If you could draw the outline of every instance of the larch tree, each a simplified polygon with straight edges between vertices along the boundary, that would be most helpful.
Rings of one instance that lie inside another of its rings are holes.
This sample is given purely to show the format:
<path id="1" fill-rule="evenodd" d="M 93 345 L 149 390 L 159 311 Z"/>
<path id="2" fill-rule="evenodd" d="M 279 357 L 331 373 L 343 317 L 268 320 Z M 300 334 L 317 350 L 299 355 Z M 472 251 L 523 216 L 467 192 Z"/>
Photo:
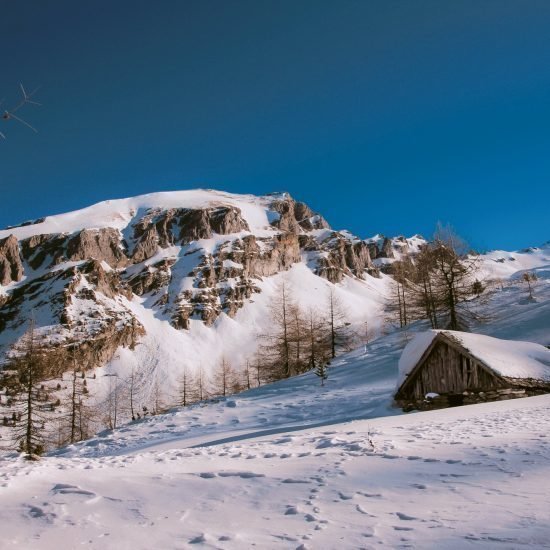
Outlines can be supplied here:
<path id="1" fill-rule="evenodd" d="M 207 389 L 208 385 L 208 377 L 205 375 L 203 366 L 199 364 L 199 367 L 195 375 L 193 382 L 193 391 L 195 395 L 197 401 L 202 401 L 208 398 L 208 393 Z"/>
<path id="2" fill-rule="evenodd" d="M 432 328 L 443 326 L 453 330 L 458 330 L 466 328 L 470 319 L 483 320 L 480 315 L 475 313 L 469 306 L 471 298 L 480 295 L 484 290 L 483 285 L 478 278 L 478 263 L 477 256 L 470 252 L 465 242 L 457 236 L 451 228 L 439 225 L 432 241 L 413 257 L 406 257 L 392 264 L 391 272 L 394 278 L 392 296 L 388 307 L 393 319 L 399 319 L 399 327 L 406 327 L 411 320 L 428 319 Z"/>
<path id="3" fill-rule="evenodd" d="M 71 352 L 72 367 L 70 373 L 70 383 L 68 399 L 68 411 L 67 415 L 68 431 L 68 442 L 72 444 L 83 439 L 89 434 L 87 429 L 89 412 L 84 403 L 85 396 L 88 394 L 86 379 L 81 377 L 84 373 L 80 366 L 83 362 L 77 361 L 76 350 L 74 347 Z"/>
<path id="4" fill-rule="evenodd" d="M 184 407 L 190 405 L 196 401 L 196 392 L 193 378 L 189 372 L 187 367 L 185 365 L 179 379 L 179 404 Z"/>
<path id="5" fill-rule="evenodd" d="M 336 294 L 334 289 L 330 288 L 327 299 L 328 337 L 331 357 L 335 358 L 338 352 L 351 351 L 355 337 L 350 323 L 347 318 L 343 304 Z"/>
<path id="6" fill-rule="evenodd" d="M 447 320 L 447 328 L 454 330 L 462 330 L 467 327 L 469 319 L 477 317 L 467 306 L 468 301 L 473 295 L 472 285 L 479 270 L 479 264 L 477 256 L 469 252 L 467 244 L 458 236 L 450 226 L 443 226 L 439 225 L 437 229 L 431 246 L 434 265 L 436 303 L 440 312 Z"/>
<path id="7" fill-rule="evenodd" d="M 252 386 L 252 372 L 251 368 L 250 361 L 247 359 L 245 363 L 245 367 L 243 370 L 243 375 L 244 387 L 248 390 L 250 390 Z"/>
<path id="8" fill-rule="evenodd" d="M 527 284 L 528 288 L 528 297 L 530 301 L 534 301 L 533 290 L 533 285 L 537 280 L 537 276 L 535 272 L 525 272 L 522 276 L 522 280 Z"/>
<path id="9" fill-rule="evenodd" d="M 222 357 L 214 374 L 213 384 L 214 388 L 214 394 L 225 397 L 233 392 L 235 381 L 235 375 L 231 366 L 225 357 Z"/>
<path id="10" fill-rule="evenodd" d="M 20 450 L 25 453 L 27 459 L 36 459 L 44 450 L 45 443 L 44 430 L 46 420 L 40 411 L 43 394 L 42 382 L 51 374 L 51 355 L 48 356 L 46 344 L 36 331 L 34 319 L 30 319 L 28 330 L 14 347 L 10 369 L 15 367 L 22 390 L 21 396 L 22 398 L 20 412 L 22 421 L 15 429 L 15 438 Z"/>
<path id="11" fill-rule="evenodd" d="M 308 313 L 308 320 L 306 328 L 306 350 L 307 364 L 309 369 L 316 369 L 319 365 L 328 363 L 330 355 L 329 340 L 327 337 L 327 325 L 320 313 L 311 307 Z"/>
<path id="12" fill-rule="evenodd" d="M 288 283 L 283 280 L 277 287 L 275 295 L 269 307 L 269 312 L 271 323 L 271 329 L 268 333 L 259 335 L 262 342 L 258 353 L 261 358 L 266 379 L 270 381 L 286 378 L 296 374 L 296 358 L 300 355 L 300 351 L 302 335 L 297 321 L 300 317 L 298 306 L 292 296 Z"/>

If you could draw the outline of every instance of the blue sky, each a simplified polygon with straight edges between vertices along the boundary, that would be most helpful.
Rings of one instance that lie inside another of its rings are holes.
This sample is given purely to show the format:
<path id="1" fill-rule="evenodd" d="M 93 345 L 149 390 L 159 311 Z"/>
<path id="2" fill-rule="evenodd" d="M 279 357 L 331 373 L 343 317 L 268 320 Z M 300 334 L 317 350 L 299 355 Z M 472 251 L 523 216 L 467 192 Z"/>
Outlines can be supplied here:
<path id="1" fill-rule="evenodd" d="M 2 55 L 4 108 L 16 100 L 19 81 L 29 88 L 40 85 L 41 108 L 26 108 L 21 115 L 40 130 L 37 135 L 13 121 L 0 121 L 0 129 L 9 139 L 0 142 L 0 226 L 82 207 L 101 200 L 162 190 L 209 187 L 256 194 L 285 190 L 322 213 L 334 227 L 348 229 L 364 237 L 377 233 L 430 235 L 437 221 L 449 222 L 477 248 L 520 248 L 549 240 L 550 159 L 550 1 L 326 1 L 138 1 L 28 1 L 3 5 Z"/>

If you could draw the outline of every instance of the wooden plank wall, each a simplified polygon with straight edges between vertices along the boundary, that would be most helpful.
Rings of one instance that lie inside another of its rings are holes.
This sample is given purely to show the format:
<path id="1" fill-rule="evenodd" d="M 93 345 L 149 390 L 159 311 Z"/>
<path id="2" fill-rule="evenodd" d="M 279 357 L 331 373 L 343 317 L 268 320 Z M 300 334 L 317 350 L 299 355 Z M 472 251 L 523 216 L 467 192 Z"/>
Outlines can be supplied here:
<path id="1" fill-rule="evenodd" d="M 428 393 L 433 392 L 441 394 L 453 393 L 457 394 L 467 391 L 483 391 L 505 387 L 502 380 L 494 376 L 473 359 L 463 354 L 459 350 L 445 342 L 438 342 L 402 393 L 402 397 L 406 399 L 422 399 Z"/>

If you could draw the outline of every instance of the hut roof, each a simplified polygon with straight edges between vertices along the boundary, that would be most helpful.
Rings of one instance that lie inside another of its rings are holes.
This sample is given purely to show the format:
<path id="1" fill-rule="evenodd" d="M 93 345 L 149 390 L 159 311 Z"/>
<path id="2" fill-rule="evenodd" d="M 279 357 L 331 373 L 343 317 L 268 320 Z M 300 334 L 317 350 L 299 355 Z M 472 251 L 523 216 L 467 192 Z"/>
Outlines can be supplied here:
<path id="1" fill-rule="evenodd" d="M 502 377 L 532 379 L 550 382 L 550 350 L 539 344 L 529 342 L 505 340 L 479 334 L 445 330 L 430 330 L 419 334 L 408 343 L 401 356 L 399 364 L 398 388 L 403 383 L 408 374 L 412 371 L 436 337 L 440 335 L 463 348 L 486 365 L 491 370 Z"/>

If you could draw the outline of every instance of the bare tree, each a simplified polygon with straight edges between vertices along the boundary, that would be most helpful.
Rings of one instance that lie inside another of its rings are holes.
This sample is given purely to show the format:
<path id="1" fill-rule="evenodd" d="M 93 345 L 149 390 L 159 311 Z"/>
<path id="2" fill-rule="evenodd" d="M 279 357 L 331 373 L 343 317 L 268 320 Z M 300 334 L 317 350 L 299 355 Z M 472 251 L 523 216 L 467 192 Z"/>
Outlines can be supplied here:
<path id="1" fill-rule="evenodd" d="M 23 423 L 15 428 L 15 438 L 21 451 L 26 452 L 26 459 L 34 459 L 44 451 L 45 442 L 43 433 L 46 419 L 40 412 L 40 403 L 44 390 L 42 383 L 49 374 L 49 358 L 46 352 L 46 345 L 36 333 L 34 318 L 30 319 L 28 330 L 16 345 L 13 351 L 12 367 L 17 370 L 19 381 L 22 387 L 22 405 L 21 416 Z"/>
<path id="2" fill-rule="evenodd" d="M 536 280 L 537 282 L 537 276 L 535 272 L 525 272 L 522 276 L 522 280 L 527 283 L 528 286 L 529 300 L 532 301 L 534 300 L 532 285 Z"/>
<path id="3" fill-rule="evenodd" d="M 283 280 L 277 287 L 275 296 L 270 305 L 271 330 L 266 334 L 259 335 L 262 341 L 259 353 L 267 379 L 271 381 L 289 377 L 296 373 L 294 369 L 295 363 L 295 356 L 293 352 L 293 322 L 299 314 L 296 311 L 297 306 L 292 297 L 288 284 Z"/>
<path id="4" fill-rule="evenodd" d="M 87 429 L 88 423 L 87 418 L 88 412 L 84 404 L 84 397 L 88 392 L 86 379 L 79 375 L 85 373 L 79 369 L 76 354 L 76 348 L 72 349 L 72 363 L 70 392 L 68 402 L 68 425 L 69 429 L 68 442 L 72 444 L 85 438 L 89 434 Z"/>
<path id="5" fill-rule="evenodd" d="M 470 320 L 482 321 L 484 319 L 470 307 L 471 297 L 480 296 L 484 289 L 482 283 L 478 278 L 478 260 L 476 255 L 469 251 L 467 244 L 448 226 L 438 225 L 433 241 L 427 244 L 413 259 L 405 258 L 392 264 L 392 274 L 394 278 L 392 297 L 388 308 L 394 319 L 399 319 L 399 327 L 406 327 L 411 320 L 428 319 L 433 329 L 442 325 L 453 330 L 466 329 Z"/>
<path id="6" fill-rule="evenodd" d="M 217 395 L 226 396 L 233 392 L 232 391 L 235 383 L 235 377 L 234 372 L 226 358 L 223 356 L 214 375 L 214 393 Z"/>
<path id="7" fill-rule="evenodd" d="M 315 309 L 310 308 L 308 317 L 306 350 L 307 356 L 307 362 L 309 369 L 316 369 L 319 365 L 328 363 L 330 355 L 329 339 L 327 337 L 327 324 L 320 314 Z"/>
<path id="8" fill-rule="evenodd" d="M 247 358 L 245 365 L 244 372 L 243 370 L 244 383 L 244 387 L 248 390 L 250 390 L 252 386 L 251 384 L 252 374 L 251 369 L 250 362 Z"/>
<path id="9" fill-rule="evenodd" d="M 308 370 L 308 361 L 307 350 L 309 337 L 308 336 L 308 322 L 298 303 L 292 303 L 290 310 L 290 314 L 291 318 L 289 328 L 289 339 L 292 350 L 291 359 L 292 373 L 299 374 Z"/>
<path id="10" fill-rule="evenodd" d="M 166 409 L 167 405 L 166 405 L 164 392 L 161 385 L 158 380 L 155 379 L 152 387 L 151 396 L 153 407 L 151 414 L 155 415 L 162 414 Z"/>
<path id="11" fill-rule="evenodd" d="M 118 416 L 120 409 L 120 389 L 119 385 L 118 374 L 114 373 L 107 373 L 102 376 L 109 378 L 109 388 L 106 403 L 107 407 L 105 419 L 108 429 L 116 429 Z"/>
<path id="12" fill-rule="evenodd" d="M 19 115 L 21 110 L 28 105 L 40 106 L 41 104 L 34 100 L 33 98 L 39 88 L 37 88 L 28 94 L 23 86 L 20 82 L 20 88 L 22 95 L 21 99 L 11 108 L 4 110 L 1 119 L 6 122 L 13 120 L 27 127 L 37 134 L 37 130 L 22 118 Z M 5 133 L 0 132 L 0 138 L 6 139 Z M 0 105 L 4 102 L 3 101 L 0 101 Z"/>
<path id="13" fill-rule="evenodd" d="M 479 269 L 477 257 L 469 253 L 467 245 L 454 231 L 450 226 L 444 226 L 439 225 L 436 231 L 433 244 L 431 245 L 434 264 L 434 272 L 436 279 L 436 301 L 439 310 L 448 320 L 447 327 L 452 330 L 460 330 L 466 328 L 468 321 L 467 317 L 475 316 L 468 308 L 461 308 L 461 304 L 466 304 L 473 294 L 472 286 Z M 460 315 L 462 310 L 465 315 Z"/>
<path id="14" fill-rule="evenodd" d="M 183 371 L 179 378 L 179 404 L 184 407 L 189 405 L 195 401 L 195 394 L 193 384 L 193 380 L 191 376 L 188 371 L 187 367 L 184 366 Z"/>
<path id="15" fill-rule="evenodd" d="M 334 288 L 330 288 L 327 299 L 328 327 L 328 336 L 330 344 L 330 349 L 331 357 L 334 359 L 339 351 L 350 351 L 355 337 L 352 329 L 351 324 L 348 320 L 342 303 L 337 296 Z"/>
<path id="16" fill-rule="evenodd" d="M 207 389 L 208 385 L 208 377 L 205 375 L 203 366 L 201 364 L 195 374 L 193 382 L 194 389 L 193 390 L 197 401 L 202 401 L 208 398 L 208 393 Z"/>

